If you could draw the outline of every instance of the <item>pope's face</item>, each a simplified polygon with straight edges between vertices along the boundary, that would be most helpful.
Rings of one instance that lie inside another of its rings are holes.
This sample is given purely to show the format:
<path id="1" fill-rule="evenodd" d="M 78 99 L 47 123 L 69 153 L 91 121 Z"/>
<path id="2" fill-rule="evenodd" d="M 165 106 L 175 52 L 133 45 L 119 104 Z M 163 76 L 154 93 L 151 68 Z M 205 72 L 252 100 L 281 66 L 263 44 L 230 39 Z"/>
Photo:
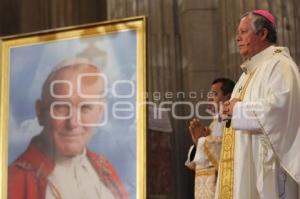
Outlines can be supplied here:
<path id="1" fill-rule="evenodd" d="M 239 24 L 236 38 L 239 50 L 240 53 L 242 57 L 247 58 L 249 58 L 256 54 L 258 51 L 257 47 L 259 46 L 258 43 L 258 42 L 262 42 L 261 41 L 259 37 L 254 31 L 251 24 L 251 16 L 247 16 L 243 18 L 242 19 Z"/>
<path id="2" fill-rule="evenodd" d="M 93 131 L 93 125 L 98 124 L 103 112 L 104 104 L 103 100 L 92 97 L 91 96 L 99 95 L 103 90 L 103 82 L 101 83 L 99 76 L 80 76 L 83 74 L 99 74 L 96 69 L 90 66 L 81 66 L 85 69 L 81 68 L 79 73 L 78 68 L 72 68 L 74 67 L 65 68 L 57 72 L 55 76 L 51 79 L 52 87 L 50 83 L 47 102 L 41 102 L 41 106 L 39 117 L 40 123 L 44 126 L 44 130 L 52 141 L 56 152 L 65 156 L 73 156 L 82 153 L 91 138 Z M 81 77 L 81 81 L 77 80 Z"/>

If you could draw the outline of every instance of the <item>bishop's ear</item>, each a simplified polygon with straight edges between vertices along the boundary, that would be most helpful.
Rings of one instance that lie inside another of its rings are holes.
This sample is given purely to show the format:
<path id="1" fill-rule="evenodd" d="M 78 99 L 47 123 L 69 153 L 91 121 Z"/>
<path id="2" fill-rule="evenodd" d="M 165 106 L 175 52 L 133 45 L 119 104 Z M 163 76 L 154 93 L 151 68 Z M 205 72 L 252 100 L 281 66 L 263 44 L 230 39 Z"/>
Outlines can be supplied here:
<path id="1" fill-rule="evenodd" d="M 258 34 L 262 41 L 267 39 L 268 34 L 269 32 L 266 28 L 262 28 L 262 30 L 260 30 Z"/>
<path id="2" fill-rule="evenodd" d="M 44 126 L 45 116 L 45 107 L 44 109 L 43 104 L 41 100 L 39 98 L 36 102 L 35 107 L 35 109 L 38 120 L 40 126 Z"/>

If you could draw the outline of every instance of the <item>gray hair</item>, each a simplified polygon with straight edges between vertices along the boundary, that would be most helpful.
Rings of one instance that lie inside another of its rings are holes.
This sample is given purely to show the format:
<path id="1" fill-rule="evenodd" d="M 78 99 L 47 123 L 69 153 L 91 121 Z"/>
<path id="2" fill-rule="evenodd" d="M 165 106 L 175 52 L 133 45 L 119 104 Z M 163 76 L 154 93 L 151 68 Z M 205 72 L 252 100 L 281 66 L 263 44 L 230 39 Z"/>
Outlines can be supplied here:
<path id="1" fill-rule="evenodd" d="M 251 25 L 255 33 L 257 34 L 264 28 L 268 30 L 267 39 L 267 41 L 273 44 L 276 44 L 277 42 L 277 32 L 276 28 L 272 23 L 262 16 L 258 14 L 252 12 L 248 12 L 243 15 L 242 15 L 241 19 L 247 16 L 252 16 L 252 18 Z"/>

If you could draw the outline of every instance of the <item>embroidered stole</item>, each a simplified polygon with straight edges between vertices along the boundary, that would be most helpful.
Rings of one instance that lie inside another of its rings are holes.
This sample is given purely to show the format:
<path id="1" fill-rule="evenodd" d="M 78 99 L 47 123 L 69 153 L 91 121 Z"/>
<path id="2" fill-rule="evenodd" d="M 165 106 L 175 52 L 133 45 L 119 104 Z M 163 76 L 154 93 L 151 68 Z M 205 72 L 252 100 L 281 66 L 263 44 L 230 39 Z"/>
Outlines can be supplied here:
<path id="1" fill-rule="evenodd" d="M 234 163 L 235 141 L 235 130 L 231 127 L 227 128 L 224 128 L 222 144 L 220 160 L 219 179 L 219 188 L 218 199 L 231 199 L 233 198 L 234 176 Z M 240 88 L 239 88 L 238 92 L 235 97 L 240 99 L 242 101 L 245 95 L 248 86 L 250 81 L 252 78 L 255 72 L 255 70 L 249 74 L 249 76 L 245 82 L 245 84 Z"/>

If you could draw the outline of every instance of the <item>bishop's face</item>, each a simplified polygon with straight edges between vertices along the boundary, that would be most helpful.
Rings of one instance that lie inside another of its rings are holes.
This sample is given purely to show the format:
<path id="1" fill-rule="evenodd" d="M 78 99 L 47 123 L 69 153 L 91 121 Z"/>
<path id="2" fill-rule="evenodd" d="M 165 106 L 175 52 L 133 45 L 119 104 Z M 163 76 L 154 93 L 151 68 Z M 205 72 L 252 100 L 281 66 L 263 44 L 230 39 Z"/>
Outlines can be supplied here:
<path id="1" fill-rule="evenodd" d="M 255 32 L 252 26 L 252 16 L 249 15 L 243 18 L 242 18 L 240 22 L 237 30 L 237 34 L 236 39 L 239 50 L 240 53 L 242 57 L 246 58 L 250 58 L 256 54 L 261 49 L 257 49 L 259 45 L 258 46 L 259 42 L 263 42 L 262 41 L 258 35 Z"/>

